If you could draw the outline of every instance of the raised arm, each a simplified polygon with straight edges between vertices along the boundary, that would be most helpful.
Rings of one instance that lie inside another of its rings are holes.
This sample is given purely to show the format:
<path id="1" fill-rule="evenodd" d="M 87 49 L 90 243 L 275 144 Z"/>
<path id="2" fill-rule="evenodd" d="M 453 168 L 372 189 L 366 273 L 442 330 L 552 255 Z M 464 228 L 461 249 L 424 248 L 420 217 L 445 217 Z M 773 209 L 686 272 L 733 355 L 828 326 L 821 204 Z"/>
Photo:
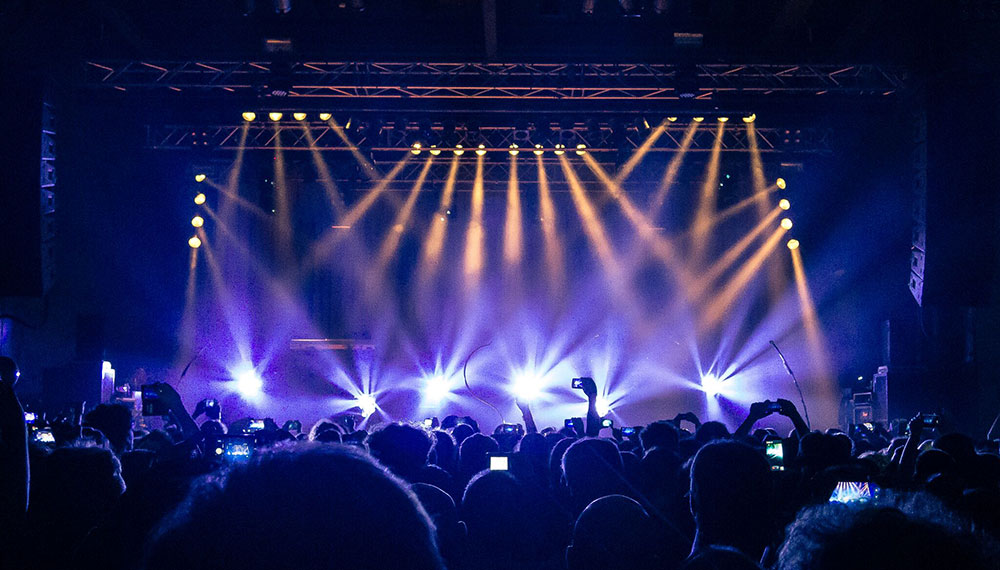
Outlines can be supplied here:
<path id="1" fill-rule="evenodd" d="M 516 399 L 516 404 L 520 411 L 521 411 L 526 434 L 537 433 L 537 427 L 534 420 L 528 403 Z"/>
<path id="2" fill-rule="evenodd" d="M 588 399 L 588 410 L 586 420 L 586 435 L 589 437 L 597 437 L 601 429 L 601 418 L 597 411 L 597 389 L 596 384 L 592 378 L 582 378 L 582 388 L 584 393 Z"/>

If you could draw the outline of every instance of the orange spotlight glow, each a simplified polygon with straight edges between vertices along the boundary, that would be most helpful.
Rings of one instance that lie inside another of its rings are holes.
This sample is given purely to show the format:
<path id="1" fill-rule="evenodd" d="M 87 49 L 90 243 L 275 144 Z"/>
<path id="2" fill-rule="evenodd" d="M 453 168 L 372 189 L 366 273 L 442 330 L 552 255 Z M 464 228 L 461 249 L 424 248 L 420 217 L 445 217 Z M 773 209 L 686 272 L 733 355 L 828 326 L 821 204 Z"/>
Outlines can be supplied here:
<path id="1" fill-rule="evenodd" d="M 191 225 L 196 228 L 201 228 L 204 224 L 204 218 L 198 215 L 197 215 L 193 217 L 191 221 Z"/>
<path id="2" fill-rule="evenodd" d="M 256 118 L 256 113 L 254 112 L 247 111 L 242 113 L 242 117 L 245 121 L 250 122 L 255 120 Z"/>
<path id="3" fill-rule="evenodd" d="M 650 206 L 650 211 L 649 218 L 654 220 L 658 218 L 665 203 L 667 195 L 677 176 L 685 155 L 690 147 L 698 127 L 698 123 L 691 123 L 687 127 L 677 150 L 670 160 L 655 194 Z"/>
<path id="4" fill-rule="evenodd" d="M 454 149 L 453 152 L 455 156 L 461 156 L 465 153 L 464 148 L 461 144 L 457 144 Z"/>
<path id="5" fill-rule="evenodd" d="M 755 113 L 751 113 L 751 114 L 742 118 L 743 122 L 748 124 L 753 123 L 756 119 L 756 115 Z"/>
<path id="6" fill-rule="evenodd" d="M 318 176 L 320 182 L 323 186 L 328 200 L 336 216 L 338 217 L 342 216 L 346 208 L 342 197 L 333 180 L 325 159 L 322 154 L 316 146 L 311 129 L 307 124 L 303 124 L 303 129 Z"/>
<path id="7" fill-rule="evenodd" d="M 464 269 L 466 294 L 471 294 L 478 289 L 485 261 L 485 230 L 483 225 L 484 184 L 483 175 L 484 157 L 477 151 L 476 175 L 474 180 L 471 201 L 470 218 L 466 233 L 466 242 L 464 260 Z"/>
<path id="8" fill-rule="evenodd" d="M 510 170 L 507 191 L 507 200 L 505 224 L 504 228 L 503 259 L 507 268 L 513 268 L 520 264 L 522 256 L 522 227 L 520 193 L 519 184 L 517 178 L 517 161 L 512 157 L 510 161 Z"/>
<path id="9" fill-rule="evenodd" d="M 205 174 L 201 173 L 195 175 L 195 181 L 200 183 L 201 182 L 205 181 L 207 177 Z"/>
<path id="10" fill-rule="evenodd" d="M 645 156 L 649 150 L 666 130 L 665 124 L 661 123 L 654 129 L 649 134 L 643 142 L 629 158 L 614 179 L 618 183 L 625 181 Z"/>
<path id="11" fill-rule="evenodd" d="M 392 228 L 384 237 L 378 252 L 375 270 L 373 277 L 381 278 L 382 274 L 396 252 L 415 205 L 432 164 L 432 158 L 428 156 L 406 200 L 394 218 Z"/>
<path id="12" fill-rule="evenodd" d="M 337 136 L 347 147 L 356 160 L 362 167 L 365 172 L 372 178 L 378 175 L 374 165 L 369 161 L 367 157 L 362 154 L 354 143 L 350 139 L 344 130 L 334 119 L 327 122 L 329 126 Z M 310 146 L 314 148 L 314 142 L 310 142 Z"/>
<path id="13" fill-rule="evenodd" d="M 783 210 L 789 210 L 790 208 L 790 201 L 786 199 L 781 199 L 779 202 L 779 207 Z"/>
<path id="14" fill-rule="evenodd" d="M 201 205 L 205 203 L 207 199 L 205 194 L 203 193 L 198 193 L 194 198 L 194 203 L 197 205 Z"/>
<path id="15" fill-rule="evenodd" d="M 436 156 L 440 155 L 441 154 L 441 150 L 435 145 L 431 145 L 430 149 L 429 151 L 431 155 Z"/>
<path id="16" fill-rule="evenodd" d="M 512 143 L 509 147 L 509 151 L 508 151 L 511 156 L 515 156 L 519 154 L 519 147 L 516 143 Z"/>
<path id="17" fill-rule="evenodd" d="M 581 143 L 576 146 L 576 153 L 578 156 L 582 156 L 586 154 L 586 150 L 587 146 L 585 144 Z"/>
<path id="18" fill-rule="evenodd" d="M 556 210 L 552 199 L 547 175 L 544 163 L 540 153 L 536 151 L 536 158 L 538 174 L 539 206 L 540 220 L 543 232 L 543 241 L 545 265 L 548 276 L 549 287 L 551 292 L 561 295 L 564 289 L 565 281 L 564 250 L 556 221 Z"/>
<path id="19" fill-rule="evenodd" d="M 479 156 L 484 156 L 487 152 L 487 150 L 484 144 L 479 144 L 475 152 Z"/>
<path id="20" fill-rule="evenodd" d="M 693 116 L 693 121 L 697 123 L 703 122 L 704 121 L 704 117 L 698 116 L 694 117 Z"/>
<path id="21" fill-rule="evenodd" d="M 785 218 L 781 220 L 780 224 L 782 228 L 786 230 L 790 230 L 793 226 L 793 221 L 789 218 Z"/>
<path id="22" fill-rule="evenodd" d="M 193 250 L 198 248 L 203 244 L 200 238 L 196 236 L 192 236 L 188 241 L 188 244 Z"/>
<path id="23" fill-rule="evenodd" d="M 303 121 L 307 118 L 307 114 L 303 112 L 297 112 L 293 113 L 293 118 L 297 121 Z"/>
<path id="24" fill-rule="evenodd" d="M 832 374 L 832 369 L 825 339 L 805 273 L 800 249 L 790 247 L 796 288 L 800 303 L 808 350 L 818 376 L 827 381 L 828 391 L 832 393 L 831 385 L 835 383 Z"/>
<path id="25" fill-rule="evenodd" d="M 783 178 L 778 177 L 776 181 L 776 186 L 780 189 L 784 190 L 786 187 L 786 182 L 784 178 Z"/>
<path id="26" fill-rule="evenodd" d="M 793 251 L 798 249 L 800 244 L 798 240 L 793 238 L 793 239 L 788 240 L 787 244 L 786 244 L 789 250 L 793 250 Z"/>
<path id="27" fill-rule="evenodd" d="M 437 271 L 446 235 L 448 219 L 446 213 L 452 205 L 459 164 L 458 157 L 453 157 L 450 166 L 448 176 L 439 203 L 437 213 L 431 223 L 427 238 L 424 242 L 418 270 L 418 282 L 423 290 Z"/>
<path id="28" fill-rule="evenodd" d="M 281 120 L 283 116 L 284 115 L 280 112 L 269 112 L 268 116 L 270 120 L 276 122 Z"/>
<path id="29" fill-rule="evenodd" d="M 736 243 L 731 246 L 724 254 L 705 271 L 701 274 L 692 289 L 696 294 L 698 299 L 704 298 L 713 282 L 724 274 L 731 267 L 759 236 L 772 227 L 773 223 L 781 213 L 781 209 L 775 208 L 750 231 Z"/>
<path id="30" fill-rule="evenodd" d="M 318 116 L 321 121 L 329 121 L 332 117 L 332 113 L 323 112 L 318 114 Z"/>
<path id="31" fill-rule="evenodd" d="M 710 231 L 715 211 L 718 190 L 722 140 L 725 126 L 725 122 L 719 122 L 717 127 L 710 158 L 706 166 L 704 178 L 699 195 L 699 201 L 692 227 L 691 259 L 695 266 L 700 265 L 710 245 Z"/>
<path id="32" fill-rule="evenodd" d="M 416 142 L 411 145 L 411 150 L 410 152 L 414 155 L 418 155 L 421 153 L 422 145 L 418 142 Z"/>
<path id="33" fill-rule="evenodd" d="M 539 143 L 534 145 L 534 149 L 533 153 L 537 156 L 541 156 L 544 152 L 543 146 Z"/>
<path id="34" fill-rule="evenodd" d="M 710 300 L 701 322 L 702 330 L 709 330 L 719 323 L 733 307 L 736 300 L 744 289 L 758 272 L 764 262 L 777 246 L 785 234 L 785 230 L 778 229 L 771 235 L 758 251 L 753 254 L 737 271 L 720 293 L 716 295 Z"/>
<path id="35" fill-rule="evenodd" d="M 554 147 L 554 154 L 558 156 L 562 156 L 565 152 L 566 148 L 564 144 L 556 144 Z"/>

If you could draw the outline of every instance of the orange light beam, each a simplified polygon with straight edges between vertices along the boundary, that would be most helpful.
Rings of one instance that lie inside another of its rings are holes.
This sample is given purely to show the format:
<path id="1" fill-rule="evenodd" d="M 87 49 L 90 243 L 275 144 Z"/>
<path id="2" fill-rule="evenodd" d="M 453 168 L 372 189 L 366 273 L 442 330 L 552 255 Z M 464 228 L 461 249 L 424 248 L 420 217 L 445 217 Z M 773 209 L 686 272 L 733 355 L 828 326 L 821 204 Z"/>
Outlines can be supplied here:
<path id="1" fill-rule="evenodd" d="M 451 207 L 453 199 L 459 163 L 459 156 L 453 156 L 451 162 L 449 171 L 439 203 L 439 207 L 432 220 L 427 239 L 424 240 L 418 268 L 418 290 L 423 292 L 438 270 L 448 225 L 448 211 Z"/>
<path id="2" fill-rule="evenodd" d="M 755 128 L 755 124 L 752 122 L 747 124 L 747 133 L 751 164 L 755 203 L 757 207 L 758 216 L 762 218 L 766 216 L 770 208 L 768 197 L 768 184 L 766 180 Z M 784 290 L 785 278 L 785 271 L 782 257 L 778 257 L 767 263 L 769 298 L 773 301 L 777 300 Z M 777 188 L 776 184 L 773 188 Z"/>
<path id="3" fill-rule="evenodd" d="M 733 205 L 728 207 L 715 215 L 710 222 L 711 227 L 717 226 L 748 208 L 748 207 L 757 203 L 760 197 L 756 193 L 748 197 Z M 692 231 L 689 230 L 677 236 L 677 239 L 683 240 L 692 238 Z M 764 194 L 769 194 L 777 190 L 777 185 L 772 185 L 763 191 Z M 770 213 L 770 209 L 762 214 L 766 216 Z M 758 217 L 758 221 L 763 218 Z"/>
<path id="4" fill-rule="evenodd" d="M 190 357 L 191 352 L 196 342 L 196 296 L 198 254 L 199 248 L 190 248 L 189 261 L 189 271 L 185 293 L 185 300 L 179 332 L 180 347 L 175 364 L 179 364 Z"/>
<path id="5" fill-rule="evenodd" d="M 726 122 L 718 122 L 715 139 L 713 145 L 709 162 L 706 167 L 705 178 L 703 182 L 699 196 L 699 202 L 692 228 L 692 239 L 691 256 L 694 263 L 700 265 L 709 246 L 711 221 L 714 216 L 718 192 L 719 169 L 723 136 Z"/>
<path id="6" fill-rule="evenodd" d="M 796 288 L 799 297 L 807 343 L 811 361 L 815 364 L 824 380 L 832 380 L 831 365 L 825 339 L 817 314 L 815 305 L 805 273 L 801 255 L 800 248 L 791 251 L 792 262 Z"/>
<path id="7" fill-rule="evenodd" d="M 409 222 L 412 212 L 423 186 L 433 161 L 433 156 L 428 156 L 403 206 L 397 213 L 391 227 L 383 240 L 378 253 L 375 268 L 375 275 L 380 277 L 397 250 L 399 244 Z"/>
<path id="8" fill-rule="evenodd" d="M 510 156 L 510 165 L 507 195 L 506 213 L 504 231 L 503 256 L 505 267 L 508 271 L 515 271 L 521 262 L 523 251 L 522 222 L 519 184 L 517 177 L 517 160 L 516 156 Z"/>
<path id="9" fill-rule="evenodd" d="M 331 118 L 327 123 L 329 126 L 348 148 L 358 162 L 371 178 L 375 178 L 378 174 L 374 165 L 365 157 L 348 137 L 346 133 L 341 126 L 337 123 L 335 119 Z"/>
<path id="10" fill-rule="evenodd" d="M 341 218 L 346 210 L 346 206 L 340 193 L 333 180 L 325 160 L 316 145 L 311 129 L 307 123 L 303 123 L 303 128 L 316 169 L 319 176 L 319 180 L 323 186 L 328 199 L 337 218 Z"/>
<path id="11" fill-rule="evenodd" d="M 666 122 L 664 121 L 652 130 L 648 136 L 632 155 L 617 174 L 614 179 L 615 183 L 620 184 L 625 181 L 666 129 Z"/>
<path id="12" fill-rule="evenodd" d="M 650 207 L 650 213 L 649 218 L 653 220 L 657 219 L 662 211 L 668 193 L 671 187 L 675 182 L 685 155 L 690 147 L 696 132 L 700 124 L 696 122 L 691 122 L 686 129 L 679 148 L 671 158 L 666 169 L 652 201 Z"/>
<path id="13" fill-rule="evenodd" d="M 470 219 L 466 233 L 466 242 L 464 258 L 464 272 L 466 293 L 471 294 L 478 289 L 485 261 L 485 230 L 483 226 L 484 185 L 483 174 L 484 156 L 477 156 L 476 171 L 471 200 Z"/>
<path id="14" fill-rule="evenodd" d="M 710 300 L 701 322 L 701 330 L 708 330 L 715 326 L 729 311 L 740 294 L 746 286 L 758 272 L 763 263 L 774 250 L 788 231 L 779 227 L 767 240 L 739 269 L 732 279 L 726 285 L 721 292 Z"/>
<path id="15" fill-rule="evenodd" d="M 541 156 L 536 156 L 538 174 L 539 208 L 544 240 L 543 244 L 546 270 L 551 291 L 562 295 L 565 285 L 564 248 L 558 231 L 556 213 L 550 190 L 546 169 Z"/>
<path id="16" fill-rule="evenodd" d="M 274 127 L 277 140 L 277 145 L 275 149 L 275 178 L 274 182 L 275 190 L 275 201 L 277 220 L 277 232 L 279 254 L 283 256 L 284 262 L 289 263 L 293 258 L 292 244 L 293 236 L 291 217 L 291 204 L 287 181 L 284 157 L 281 148 L 281 129 L 276 123 Z"/>
<path id="17" fill-rule="evenodd" d="M 337 226 L 353 227 L 367 212 L 392 181 L 407 164 L 411 155 L 407 154 L 397 162 L 387 175 L 383 178 L 358 202 L 351 207 L 337 222 Z M 311 247 L 309 253 L 305 258 L 304 267 L 311 267 L 318 263 L 328 255 L 337 244 L 346 237 L 347 232 L 327 230 Z"/>
<path id="18" fill-rule="evenodd" d="M 776 207 L 749 232 L 736 243 L 731 246 L 725 253 L 696 280 L 693 289 L 696 293 L 695 301 L 702 299 L 708 292 L 713 282 L 726 272 L 750 246 L 753 242 L 769 228 L 773 227 L 774 223 L 782 211 Z"/>
<path id="19" fill-rule="evenodd" d="M 234 205 L 245 209 L 257 217 L 264 220 L 270 219 L 268 215 L 260 206 L 245 199 L 234 192 L 232 192 L 226 187 L 217 184 L 207 179 L 204 183 L 216 190 L 228 200 L 232 202 L 221 204 L 220 212 L 225 212 Z"/>
<path id="20" fill-rule="evenodd" d="M 225 281 L 224 275 L 212 247 L 204 233 L 200 227 L 198 233 L 202 243 L 200 249 L 204 250 L 214 290 L 231 336 L 236 344 L 241 356 L 245 360 L 251 360 L 249 338 L 247 334 L 249 328 L 244 320 L 247 313 L 239 309 Z"/>

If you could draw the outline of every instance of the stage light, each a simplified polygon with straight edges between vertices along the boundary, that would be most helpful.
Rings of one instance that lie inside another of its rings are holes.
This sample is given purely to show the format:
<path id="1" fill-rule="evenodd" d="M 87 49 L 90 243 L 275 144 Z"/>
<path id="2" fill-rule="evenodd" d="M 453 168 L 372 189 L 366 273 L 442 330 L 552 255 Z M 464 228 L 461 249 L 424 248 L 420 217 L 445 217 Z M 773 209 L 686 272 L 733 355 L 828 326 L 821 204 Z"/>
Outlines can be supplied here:
<path id="1" fill-rule="evenodd" d="M 781 209 L 784 210 L 789 210 L 790 208 L 790 204 L 789 200 L 785 199 L 781 199 L 778 204 Z"/>
<path id="2" fill-rule="evenodd" d="M 708 374 L 701 377 L 701 390 L 708 396 L 715 396 L 719 394 L 721 390 L 721 382 L 715 375 Z"/>
<path id="3" fill-rule="evenodd" d="M 377 403 L 375 397 L 370 394 L 360 394 L 356 397 L 357 405 L 361 411 L 362 416 L 366 418 L 372 415 L 377 409 Z"/>
<path id="4" fill-rule="evenodd" d="M 786 187 L 786 182 L 784 178 L 777 178 L 776 183 L 775 183 L 778 188 L 784 190 Z"/>
<path id="5" fill-rule="evenodd" d="M 205 203 L 207 198 L 205 194 L 203 193 L 198 193 L 194 198 L 194 203 L 197 205 L 201 205 Z"/>
<path id="6" fill-rule="evenodd" d="M 319 119 L 322 121 L 329 121 L 332 117 L 333 116 L 329 113 L 319 113 Z"/>
<path id="7" fill-rule="evenodd" d="M 202 243 L 200 239 L 196 236 L 192 236 L 188 241 L 189 246 L 193 249 L 196 249 L 200 247 Z"/>
<path id="8" fill-rule="evenodd" d="M 414 155 L 418 155 L 421 153 L 422 145 L 418 142 L 412 144 L 410 153 Z"/>
<path id="9" fill-rule="evenodd" d="M 728 121 L 730 119 L 727 117 L 722 116 L 717 118 L 718 122 L 724 123 Z"/>
<path id="10" fill-rule="evenodd" d="M 781 227 L 785 229 L 785 230 L 789 230 L 793 227 L 793 223 L 791 219 L 789 218 L 783 218 L 780 223 Z"/>
<path id="11" fill-rule="evenodd" d="M 251 365 L 247 364 L 233 375 L 236 382 L 236 390 L 243 396 L 249 398 L 256 396 L 261 392 L 263 385 L 263 381 L 256 371 Z"/>
<path id="12" fill-rule="evenodd" d="M 542 155 L 544 151 L 543 147 L 540 143 L 534 145 L 534 149 L 536 149 L 532 152 L 537 156 L 541 156 Z"/>
<path id="13" fill-rule="evenodd" d="M 526 402 L 534 401 L 541 393 L 542 378 L 536 374 L 528 373 L 518 373 L 514 375 L 511 391 L 517 399 Z"/>
<path id="14" fill-rule="evenodd" d="M 554 154 L 558 156 L 564 155 L 565 151 L 565 145 L 560 143 L 561 144 L 556 144 L 554 147 Z"/>
<path id="15" fill-rule="evenodd" d="M 437 148 L 437 146 L 436 145 L 432 145 L 429 151 L 431 155 L 436 156 L 440 155 L 441 154 L 441 150 Z"/>
<path id="16" fill-rule="evenodd" d="M 519 146 L 516 144 L 511 144 L 508 151 L 511 156 L 515 156 L 518 155 L 519 151 Z"/>
<path id="17" fill-rule="evenodd" d="M 484 156 L 487 152 L 486 148 L 484 144 L 479 144 L 475 152 L 479 156 Z"/>
<path id="18" fill-rule="evenodd" d="M 697 116 L 699 117 L 693 117 L 693 121 L 697 123 L 700 123 L 704 121 L 704 117 L 703 117 Z"/>
<path id="19" fill-rule="evenodd" d="M 596 400 L 595 405 L 596 410 L 599 416 L 603 417 L 609 414 L 611 410 L 610 405 L 607 401 L 604 396 L 599 395 Z"/>
<path id="20" fill-rule="evenodd" d="M 268 115 L 269 119 L 276 122 L 281 120 L 283 116 L 284 115 L 280 112 L 270 112 Z"/>
<path id="21" fill-rule="evenodd" d="M 453 152 L 455 156 L 462 156 L 465 152 L 464 148 L 461 144 L 457 144 Z"/>
<path id="22" fill-rule="evenodd" d="M 196 174 L 194 178 L 196 182 L 203 182 L 207 177 L 205 174 L 201 173 L 197 174 Z"/>
<path id="23" fill-rule="evenodd" d="M 788 240 L 787 244 L 786 244 L 789 250 L 794 250 L 798 248 L 799 246 L 799 242 L 798 240 L 793 238 L 793 239 Z"/>
<path id="24" fill-rule="evenodd" d="M 576 155 L 583 156 L 586 152 L 586 145 L 582 143 L 581 143 L 577 145 Z"/>
<path id="25" fill-rule="evenodd" d="M 672 123 L 677 121 L 679 117 L 673 116 L 670 117 L 666 117 L 666 119 L 667 121 Z"/>
<path id="26" fill-rule="evenodd" d="M 254 112 L 248 111 L 242 113 L 242 117 L 245 121 L 250 122 L 255 120 L 256 118 L 256 113 Z"/>
<path id="27" fill-rule="evenodd" d="M 753 113 L 744 117 L 743 116 L 742 121 L 747 124 L 752 123 L 756 120 L 756 115 L 757 114 Z"/>
<path id="28" fill-rule="evenodd" d="M 294 113 L 293 114 L 293 118 L 298 121 L 303 121 L 306 119 L 307 115 L 306 113 L 300 112 L 296 112 Z"/>
<path id="29" fill-rule="evenodd" d="M 427 379 L 424 388 L 424 396 L 429 402 L 438 403 L 444 399 L 450 393 L 450 387 L 447 379 L 443 376 L 434 376 Z"/>
<path id="30" fill-rule="evenodd" d="M 191 219 L 191 224 L 193 227 L 198 228 L 202 227 L 204 224 L 204 219 L 199 215 L 197 215 Z"/>

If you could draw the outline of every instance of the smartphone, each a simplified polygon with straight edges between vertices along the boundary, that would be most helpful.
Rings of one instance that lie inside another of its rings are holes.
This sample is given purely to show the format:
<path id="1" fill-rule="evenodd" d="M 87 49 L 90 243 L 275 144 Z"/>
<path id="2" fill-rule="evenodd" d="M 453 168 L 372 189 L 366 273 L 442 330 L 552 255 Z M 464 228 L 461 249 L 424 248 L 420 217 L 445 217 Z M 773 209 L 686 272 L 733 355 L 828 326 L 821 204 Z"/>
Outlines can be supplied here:
<path id="1" fill-rule="evenodd" d="M 55 443 L 55 438 L 50 428 L 44 428 L 38 430 L 34 432 L 34 441 L 46 444 Z"/>
<path id="2" fill-rule="evenodd" d="M 569 428 L 574 428 L 573 418 L 569 418 L 564 420 L 564 427 Z"/>
<path id="3" fill-rule="evenodd" d="M 583 378 L 573 378 L 571 381 L 571 387 L 574 389 L 582 389 L 583 387 Z"/>
<path id="4" fill-rule="evenodd" d="M 639 428 L 635 427 L 623 427 L 621 430 L 622 435 L 626 437 L 631 437 L 635 436 L 638 432 Z"/>
<path id="5" fill-rule="evenodd" d="M 767 459 L 772 471 L 784 471 L 785 469 L 783 457 L 783 441 L 779 439 L 772 439 L 765 442 L 765 451 Z"/>
<path id="6" fill-rule="evenodd" d="M 847 504 L 861 502 L 867 502 L 878 497 L 881 490 L 876 484 L 865 481 L 838 481 L 835 488 L 831 494 L 829 501 Z"/>
<path id="7" fill-rule="evenodd" d="M 940 426 L 940 417 L 936 414 L 928 414 L 923 416 L 922 423 L 925 428 L 936 428 Z"/>
<path id="8" fill-rule="evenodd" d="M 160 389 L 158 385 L 154 384 L 141 386 L 140 392 L 140 396 L 143 416 L 164 416 L 169 415 L 169 410 L 165 403 L 160 398 Z"/>
<path id="9" fill-rule="evenodd" d="M 426 429 L 431 429 L 433 426 L 433 418 L 425 418 L 422 422 L 423 427 Z"/>
<path id="10" fill-rule="evenodd" d="M 613 420 L 610 418 L 605 418 L 603 419 L 602 420 L 602 428 L 612 428 L 614 424 Z"/>
<path id="11" fill-rule="evenodd" d="M 37 417 L 35 413 L 31 412 L 24 412 L 24 419 L 25 423 L 29 425 L 33 425 L 36 421 Z"/>
<path id="12" fill-rule="evenodd" d="M 259 431 L 265 429 L 265 419 L 252 419 L 246 431 L 252 431 L 250 432 Z"/>
<path id="13" fill-rule="evenodd" d="M 490 464 L 489 469 L 492 471 L 505 471 L 509 470 L 509 456 L 505 455 L 490 455 Z"/>
<path id="14" fill-rule="evenodd" d="M 768 402 L 767 409 L 767 413 L 780 413 L 782 408 L 780 402 Z"/>
<path id="15" fill-rule="evenodd" d="M 504 424 L 502 428 L 502 432 L 505 433 L 511 433 L 509 434 L 517 433 L 517 426 L 513 424 Z"/>
<path id="16" fill-rule="evenodd" d="M 224 435 L 217 440 L 213 449 L 214 455 L 223 459 L 234 462 L 247 461 L 252 457 L 255 447 L 255 441 L 253 437 L 236 435 Z"/>
<path id="17" fill-rule="evenodd" d="M 205 402 L 205 407 L 208 408 L 214 408 L 219 407 L 219 404 L 217 400 L 213 399 L 207 399 Z"/>

